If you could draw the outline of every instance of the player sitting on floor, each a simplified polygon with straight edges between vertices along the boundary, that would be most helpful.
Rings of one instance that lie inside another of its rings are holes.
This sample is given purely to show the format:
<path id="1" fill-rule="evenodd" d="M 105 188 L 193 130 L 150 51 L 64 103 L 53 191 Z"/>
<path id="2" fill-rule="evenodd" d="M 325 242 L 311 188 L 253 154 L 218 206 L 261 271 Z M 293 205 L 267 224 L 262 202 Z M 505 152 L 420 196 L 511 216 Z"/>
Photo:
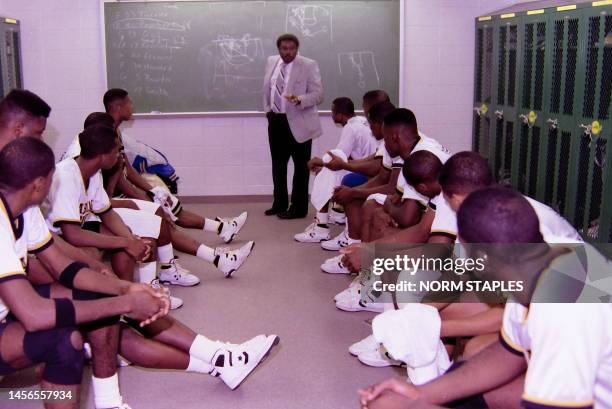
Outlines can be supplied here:
<path id="1" fill-rule="evenodd" d="M 136 199 L 123 199 L 115 198 L 110 200 L 114 208 L 126 208 L 143 211 L 162 217 L 162 229 L 169 231 L 173 247 L 179 250 L 214 264 L 223 272 L 226 277 L 230 277 L 234 271 L 238 269 L 251 252 L 254 243 L 249 242 L 234 251 L 223 248 L 212 248 L 197 241 L 187 234 L 178 229 L 174 228 L 174 224 L 158 203 Z M 157 252 L 161 263 L 160 281 L 172 284 L 185 285 L 196 285 L 200 280 L 195 281 L 193 276 L 177 262 L 173 252 L 161 252 Z M 109 196 L 114 191 L 119 179 L 125 176 L 125 156 L 120 154 L 117 163 L 109 170 L 102 170 L 102 176 L 106 192 Z M 92 113 L 85 119 L 84 128 L 99 124 L 113 127 L 112 117 L 105 113 Z M 221 223 L 221 236 L 227 238 L 228 242 L 232 240 L 242 225 L 236 226 L 230 223 Z M 71 152 L 76 152 L 76 146 L 80 154 L 80 145 L 72 145 Z"/>
<path id="2" fill-rule="evenodd" d="M 612 270 L 611 262 L 589 245 L 548 245 L 540 229 L 541 223 L 532 205 L 520 193 L 502 187 L 489 187 L 471 193 L 462 203 L 457 214 L 460 242 L 465 243 L 485 243 L 474 249 L 473 257 L 486 257 L 486 268 L 480 280 L 517 280 L 523 282 L 526 290 L 513 293 L 505 308 L 502 329 L 498 341 L 437 379 L 418 387 L 409 384 L 402 380 L 391 379 L 359 392 L 362 407 L 372 409 L 415 408 L 434 408 L 436 404 L 446 404 L 450 407 L 477 408 L 517 407 L 536 408 L 583 407 L 609 408 L 612 397 L 612 332 L 609 323 L 612 319 L 612 304 L 590 297 L 585 281 L 591 287 L 604 280 L 600 274 Z M 567 277 L 578 278 L 578 286 L 568 287 Z M 559 279 L 565 279 L 562 292 L 558 290 Z"/>
<path id="3" fill-rule="evenodd" d="M 236 388 L 265 357 L 273 346 L 278 343 L 278 337 L 260 335 L 240 345 L 212 341 L 165 315 L 169 302 L 165 293 L 143 284 L 133 284 L 110 275 L 104 275 L 91 271 L 83 263 L 72 263 L 54 243 L 37 206 L 50 189 L 53 171 L 53 153 L 43 142 L 32 138 L 24 137 L 8 145 L 7 150 L 0 153 L 0 167 L 7 180 L 0 179 L 0 192 L 9 199 L 3 202 L 9 216 L 13 211 L 28 207 L 23 215 L 17 216 L 12 224 L 21 234 L 17 241 L 19 253 L 32 252 L 48 266 L 51 282 L 37 283 L 35 277 L 27 277 L 36 284 L 36 291 L 45 298 L 67 298 L 78 300 L 73 305 L 82 304 L 82 300 L 92 300 L 114 295 L 127 294 L 126 301 L 120 298 L 106 298 L 114 312 L 119 306 L 125 309 L 110 314 L 114 316 L 123 313 L 138 318 L 152 306 L 146 299 L 147 294 L 161 300 L 160 311 L 148 314 L 153 317 L 142 324 L 127 319 L 133 327 L 139 330 L 144 336 L 139 335 L 131 328 L 123 324 L 119 328 L 117 319 L 98 321 L 81 328 L 89 339 L 93 353 L 94 391 L 96 408 L 128 408 L 121 403 L 116 372 L 116 355 L 118 351 L 134 364 L 150 368 L 183 370 L 219 376 L 232 389 Z M 92 320 L 105 317 L 103 303 L 97 303 L 98 313 Z M 60 301 L 55 304 L 67 305 L 68 300 Z M 104 378 L 98 377 L 101 372 L 107 372 Z M 22 262 L 28 261 L 24 254 Z M 235 359 L 226 359 L 231 354 Z M 38 325 L 35 320 L 31 325 Z"/>

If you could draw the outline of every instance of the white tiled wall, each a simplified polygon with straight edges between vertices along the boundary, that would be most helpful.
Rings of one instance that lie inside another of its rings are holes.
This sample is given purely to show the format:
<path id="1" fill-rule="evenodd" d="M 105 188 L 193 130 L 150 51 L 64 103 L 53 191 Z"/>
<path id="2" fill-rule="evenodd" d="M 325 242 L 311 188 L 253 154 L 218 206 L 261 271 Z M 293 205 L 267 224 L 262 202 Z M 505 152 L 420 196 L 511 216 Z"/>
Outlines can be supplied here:
<path id="1" fill-rule="evenodd" d="M 90 112 L 102 109 L 101 99 L 105 89 L 105 78 L 102 60 L 99 0 L 0 0 L 0 14 L 19 19 L 22 25 L 23 61 L 26 87 L 42 96 L 53 108 L 45 137 L 57 153 L 61 153 L 80 129 L 84 118 Z M 508 0 L 406 0 L 405 33 L 405 103 L 416 113 L 422 130 L 446 144 L 453 151 L 470 148 L 471 133 L 474 45 L 474 17 L 513 3 Z M 128 125 L 125 131 L 165 152 L 181 178 L 180 190 L 182 195 L 246 195 L 271 193 L 271 173 L 265 117 L 247 116 L 168 119 L 140 119 Z M 334 146 L 339 136 L 339 131 L 328 116 L 321 116 L 325 134 L 313 143 L 313 154 L 318 154 Z M 327 109 L 330 101 L 322 108 Z"/>

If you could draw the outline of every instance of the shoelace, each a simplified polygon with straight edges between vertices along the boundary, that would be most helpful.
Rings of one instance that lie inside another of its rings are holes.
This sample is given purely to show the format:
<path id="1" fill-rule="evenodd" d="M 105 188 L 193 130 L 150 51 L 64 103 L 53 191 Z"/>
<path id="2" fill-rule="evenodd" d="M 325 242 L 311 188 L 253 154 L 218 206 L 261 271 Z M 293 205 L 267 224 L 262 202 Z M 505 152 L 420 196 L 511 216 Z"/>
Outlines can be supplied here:
<path id="1" fill-rule="evenodd" d="M 170 261 L 170 264 L 175 266 L 176 273 L 180 276 L 186 275 L 188 272 L 188 270 L 187 270 L 180 265 L 177 260 L 177 258 L 175 258 Z"/>

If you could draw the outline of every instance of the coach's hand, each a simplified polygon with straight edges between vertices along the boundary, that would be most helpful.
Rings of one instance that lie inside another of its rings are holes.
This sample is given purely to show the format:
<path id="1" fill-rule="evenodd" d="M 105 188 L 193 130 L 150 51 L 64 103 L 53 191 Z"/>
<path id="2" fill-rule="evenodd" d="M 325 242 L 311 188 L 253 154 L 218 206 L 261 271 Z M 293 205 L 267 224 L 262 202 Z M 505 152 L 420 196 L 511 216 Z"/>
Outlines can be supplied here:
<path id="1" fill-rule="evenodd" d="M 340 186 L 335 188 L 332 200 L 337 203 L 344 206 L 348 204 L 349 202 L 353 200 L 354 196 L 354 189 L 344 186 Z"/>
<path id="2" fill-rule="evenodd" d="M 386 391 L 390 391 L 406 397 L 410 399 L 416 400 L 421 397 L 421 393 L 419 389 L 413 385 L 406 382 L 400 379 L 393 378 L 384 381 L 378 384 L 365 389 L 360 389 L 358 393 L 362 409 L 367 409 L 369 404 L 379 397 Z"/>

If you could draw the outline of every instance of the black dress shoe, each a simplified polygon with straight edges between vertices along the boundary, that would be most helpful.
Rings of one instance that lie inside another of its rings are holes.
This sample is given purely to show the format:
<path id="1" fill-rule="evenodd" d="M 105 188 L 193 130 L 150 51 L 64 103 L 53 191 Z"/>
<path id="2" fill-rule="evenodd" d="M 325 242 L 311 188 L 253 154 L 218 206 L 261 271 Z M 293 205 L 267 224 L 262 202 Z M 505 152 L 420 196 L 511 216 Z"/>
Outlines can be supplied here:
<path id="1" fill-rule="evenodd" d="M 297 219 L 304 218 L 307 216 L 307 212 L 298 212 L 295 210 L 290 208 L 286 211 L 278 213 L 277 216 L 281 219 L 289 220 L 292 219 Z"/>
<path id="2" fill-rule="evenodd" d="M 266 216 L 269 216 L 278 214 L 285 211 L 284 209 L 281 209 L 273 207 L 269 209 L 268 209 L 264 212 Z"/>

